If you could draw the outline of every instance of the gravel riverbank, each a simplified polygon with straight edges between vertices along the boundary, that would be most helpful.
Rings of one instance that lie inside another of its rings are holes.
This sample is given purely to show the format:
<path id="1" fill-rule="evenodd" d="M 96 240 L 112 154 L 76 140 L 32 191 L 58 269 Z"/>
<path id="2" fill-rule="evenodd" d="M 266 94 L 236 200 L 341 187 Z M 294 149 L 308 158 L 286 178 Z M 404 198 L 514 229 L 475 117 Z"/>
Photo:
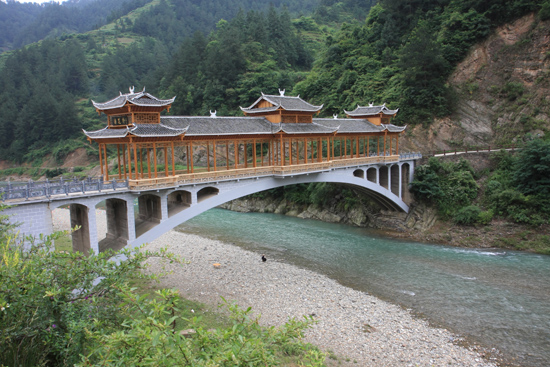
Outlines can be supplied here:
<path id="1" fill-rule="evenodd" d="M 326 351 L 330 351 L 337 356 L 341 365 L 366 366 L 445 366 L 486 367 L 497 365 L 483 359 L 481 352 L 454 344 L 459 338 L 446 330 L 430 327 L 426 321 L 413 317 L 409 311 L 362 292 L 345 287 L 323 275 L 269 259 L 265 262 L 261 262 L 260 255 L 229 244 L 194 235 L 170 231 L 148 245 L 151 250 L 167 247 L 172 252 L 191 262 L 182 266 L 172 266 L 173 273 L 162 280 L 162 287 L 178 288 L 183 297 L 214 305 L 220 304 L 220 296 L 237 303 L 244 308 L 251 306 L 261 316 L 261 323 L 268 325 L 280 325 L 291 317 L 300 318 L 304 315 L 313 315 L 317 323 L 306 332 L 306 339 Z M 54 212 L 54 225 L 58 228 L 68 228 L 69 214 L 67 210 L 58 209 Z M 104 211 L 98 211 L 98 231 L 105 231 Z M 151 271 L 158 270 L 161 264 L 153 259 L 151 263 Z M 219 268 L 214 268 L 213 263 L 222 264 Z"/>

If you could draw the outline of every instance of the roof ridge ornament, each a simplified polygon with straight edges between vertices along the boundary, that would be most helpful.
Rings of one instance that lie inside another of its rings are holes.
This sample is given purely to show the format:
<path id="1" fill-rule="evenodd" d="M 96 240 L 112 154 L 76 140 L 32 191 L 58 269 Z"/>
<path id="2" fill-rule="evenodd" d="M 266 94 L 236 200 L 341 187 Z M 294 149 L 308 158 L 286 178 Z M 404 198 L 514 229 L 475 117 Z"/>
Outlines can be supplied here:
<path id="1" fill-rule="evenodd" d="M 333 118 L 336 119 L 338 118 L 338 114 L 333 114 Z"/>
<path id="2" fill-rule="evenodd" d="M 372 103 L 371 101 L 369 104 L 369 107 L 373 107 L 374 105 L 373 101 Z"/>
<path id="3" fill-rule="evenodd" d="M 129 90 L 130 94 L 134 94 L 135 87 L 133 86 L 128 88 L 130 89 Z"/>
<path id="4" fill-rule="evenodd" d="M 216 118 L 217 111 L 216 109 L 213 113 L 210 109 L 210 117 L 212 118 Z"/>
<path id="5" fill-rule="evenodd" d="M 280 96 L 285 96 L 285 93 L 286 89 L 280 90 L 282 89 L 278 89 L 278 90 L 280 94 Z"/>
<path id="6" fill-rule="evenodd" d="M 144 85 L 142 92 L 143 94 L 145 91 L 145 87 Z"/>

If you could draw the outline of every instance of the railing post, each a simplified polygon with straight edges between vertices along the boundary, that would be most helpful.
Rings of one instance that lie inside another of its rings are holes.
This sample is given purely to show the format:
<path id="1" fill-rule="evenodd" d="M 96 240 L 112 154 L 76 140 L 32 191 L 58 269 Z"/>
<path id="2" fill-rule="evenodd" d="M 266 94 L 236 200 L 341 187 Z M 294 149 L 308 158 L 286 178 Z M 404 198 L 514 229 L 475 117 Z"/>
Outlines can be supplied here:
<path id="1" fill-rule="evenodd" d="M 84 179 L 82 182 L 82 193 L 85 193 L 85 186 L 86 184 Z"/>
<path id="2" fill-rule="evenodd" d="M 491 148 L 489 144 L 488 150 L 489 154 L 491 152 Z"/>

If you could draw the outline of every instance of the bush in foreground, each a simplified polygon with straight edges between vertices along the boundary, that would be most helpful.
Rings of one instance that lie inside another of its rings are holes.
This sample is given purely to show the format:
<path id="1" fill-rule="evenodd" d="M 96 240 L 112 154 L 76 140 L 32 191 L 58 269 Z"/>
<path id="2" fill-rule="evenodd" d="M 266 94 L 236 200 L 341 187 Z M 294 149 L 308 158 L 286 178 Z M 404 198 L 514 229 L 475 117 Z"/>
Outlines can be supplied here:
<path id="1" fill-rule="evenodd" d="M 241 311 L 236 305 L 227 305 L 233 318 L 233 327 L 206 331 L 200 319 L 187 320 L 179 316 L 180 298 L 175 290 L 160 290 L 152 297 L 141 295 L 128 284 L 137 277 L 153 279 L 159 275 L 144 275 L 145 259 L 152 257 L 161 257 L 172 262 L 181 262 L 165 251 L 150 252 L 139 249 L 123 251 L 117 254 L 107 252 L 86 256 L 79 252 L 71 253 L 54 251 L 53 240 L 61 235 L 46 236 L 25 245 L 15 240 L 16 236 L 6 231 L 0 231 L 0 348 L 0 366 L 82 366 L 143 365 L 166 366 L 182 365 L 205 366 L 261 366 L 278 364 L 288 354 L 296 355 L 304 365 L 321 366 L 325 355 L 301 341 L 302 332 L 312 322 L 291 320 L 279 328 L 259 327 L 258 320 L 249 318 L 250 309 Z M 194 337 L 188 340 L 177 331 L 183 325 L 195 329 Z M 114 254 L 118 261 L 111 259 Z"/>

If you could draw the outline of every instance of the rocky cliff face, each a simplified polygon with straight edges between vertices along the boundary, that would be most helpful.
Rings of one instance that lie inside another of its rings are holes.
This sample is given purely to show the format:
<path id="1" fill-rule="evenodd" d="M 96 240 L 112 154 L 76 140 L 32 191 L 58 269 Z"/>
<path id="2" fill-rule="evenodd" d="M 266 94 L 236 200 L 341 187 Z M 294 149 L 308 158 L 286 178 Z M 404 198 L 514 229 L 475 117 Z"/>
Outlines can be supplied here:
<path id="1" fill-rule="evenodd" d="M 406 232 L 410 230 L 425 231 L 433 226 L 437 218 L 435 210 L 422 204 L 416 204 L 412 206 L 409 214 L 391 211 L 381 210 L 370 202 L 364 202 L 349 208 L 343 208 L 337 197 L 328 205 L 322 208 L 316 205 L 299 205 L 280 198 L 272 197 L 263 198 L 245 197 L 221 205 L 222 208 L 239 212 L 254 212 L 282 214 L 307 219 L 313 219 L 333 223 L 341 223 L 355 226 L 400 232 Z"/>
<path id="2" fill-rule="evenodd" d="M 457 147 L 500 145 L 520 142 L 533 136 L 546 134 L 550 127 L 550 21 L 541 22 L 532 14 L 511 24 L 500 27 L 485 41 L 474 47 L 466 58 L 459 64 L 449 80 L 449 84 L 456 96 L 455 112 L 452 116 L 438 120 L 428 126 L 417 126 L 409 130 L 404 139 L 404 150 L 419 151 L 426 153 L 432 150 L 453 149 Z"/>

